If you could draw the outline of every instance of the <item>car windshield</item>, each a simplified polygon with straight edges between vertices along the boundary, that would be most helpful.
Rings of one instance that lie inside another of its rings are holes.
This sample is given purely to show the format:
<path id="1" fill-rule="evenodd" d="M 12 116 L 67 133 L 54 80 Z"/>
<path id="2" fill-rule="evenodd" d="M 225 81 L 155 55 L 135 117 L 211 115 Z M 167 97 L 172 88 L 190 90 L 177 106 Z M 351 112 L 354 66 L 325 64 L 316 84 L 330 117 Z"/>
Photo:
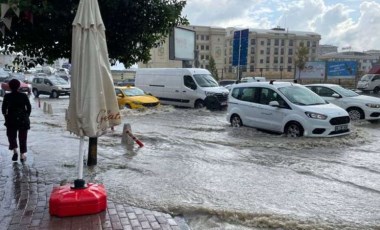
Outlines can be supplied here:
<path id="1" fill-rule="evenodd" d="M 200 87 L 217 87 L 219 86 L 215 79 L 209 74 L 195 74 L 194 76 L 195 80 Z"/>
<path id="2" fill-rule="evenodd" d="M 339 94 L 346 97 L 352 97 L 359 96 L 359 94 L 351 90 L 344 88 L 340 86 L 331 86 L 331 90 L 332 89 Z"/>
<path id="3" fill-rule="evenodd" d="M 67 81 L 59 77 L 52 77 L 54 78 L 49 78 L 49 79 L 53 84 L 58 85 L 67 85 L 68 83 Z"/>
<path id="4" fill-rule="evenodd" d="M 141 96 L 146 95 L 144 91 L 138 88 L 125 88 L 127 89 L 123 89 L 124 94 L 128 96 Z"/>
<path id="5" fill-rule="evenodd" d="M 361 81 L 370 81 L 371 77 L 371 75 L 367 75 L 367 74 L 363 76 L 362 77 L 360 80 Z"/>
<path id="6" fill-rule="evenodd" d="M 279 90 L 288 100 L 294 104 L 301 105 L 307 105 L 305 106 L 313 105 L 328 104 L 322 98 L 307 88 L 299 85 L 290 85 L 292 86 L 288 86 L 279 88 Z"/>

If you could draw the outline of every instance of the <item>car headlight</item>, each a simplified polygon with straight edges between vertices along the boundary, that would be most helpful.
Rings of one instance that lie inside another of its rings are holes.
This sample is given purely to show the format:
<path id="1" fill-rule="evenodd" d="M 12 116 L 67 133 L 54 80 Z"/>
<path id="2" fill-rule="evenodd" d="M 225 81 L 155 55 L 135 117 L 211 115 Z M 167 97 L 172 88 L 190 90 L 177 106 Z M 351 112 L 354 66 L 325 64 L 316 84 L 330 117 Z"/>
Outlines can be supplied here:
<path id="1" fill-rule="evenodd" d="M 206 96 L 211 96 L 215 94 L 214 92 L 209 92 L 205 91 Z"/>
<path id="2" fill-rule="evenodd" d="M 367 103 L 366 106 L 372 108 L 380 108 L 380 104 Z"/>
<path id="3" fill-rule="evenodd" d="M 62 90 L 62 87 L 58 87 L 57 86 L 58 90 Z"/>
<path id="4" fill-rule="evenodd" d="M 326 115 L 312 112 L 305 112 L 305 113 L 309 118 L 316 119 L 324 120 L 328 118 L 327 117 Z"/>

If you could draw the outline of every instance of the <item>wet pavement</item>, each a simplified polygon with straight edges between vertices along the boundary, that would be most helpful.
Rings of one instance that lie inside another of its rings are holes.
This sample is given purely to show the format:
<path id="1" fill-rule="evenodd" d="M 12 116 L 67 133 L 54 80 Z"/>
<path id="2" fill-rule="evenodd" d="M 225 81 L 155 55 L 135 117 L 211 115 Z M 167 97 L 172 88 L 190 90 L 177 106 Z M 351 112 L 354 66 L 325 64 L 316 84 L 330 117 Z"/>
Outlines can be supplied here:
<path id="1" fill-rule="evenodd" d="M 135 207 L 127 204 L 115 203 L 108 197 L 106 210 L 97 214 L 62 218 L 49 215 L 49 199 L 53 188 L 60 185 L 47 180 L 42 174 L 27 161 L 23 164 L 11 161 L 12 154 L 5 145 L 0 145 L 0 230 L 39 229 L 106 229 L 129 229 L 133 230 L 148 229 L 179 230 L 189 229 L 185 222 L 180 217 L 174 217 L 169 214 Z M 33 157 L 33 152 L 28 152 L 28 159 Z"/>

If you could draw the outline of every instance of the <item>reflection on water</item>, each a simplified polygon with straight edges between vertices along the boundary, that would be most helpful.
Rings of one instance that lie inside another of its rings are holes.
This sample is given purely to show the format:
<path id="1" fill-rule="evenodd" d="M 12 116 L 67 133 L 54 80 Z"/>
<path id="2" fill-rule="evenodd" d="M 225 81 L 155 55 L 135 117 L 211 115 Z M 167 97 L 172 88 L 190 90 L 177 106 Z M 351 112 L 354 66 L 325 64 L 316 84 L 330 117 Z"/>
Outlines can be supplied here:
<path id="1" fill-rule="evenodd" d="M 108 196 L 116 202 L 124 202 L 144 208 L 160 210 L 184 216 L 193 229 L 377 229 L 380 225 L 380 159 L 378 139 L 380 136 L 379 125 L 363 121 L 354 123 L 351 135 L 332 138 L 289 138 L 282 135 L 268 133 L 245 127 L 232 129 L 225 118 L 225 111 L 211 112 L 207 110 L 181 109 L 168 106 L 162 106 L 153 110 L 122 110 L 123 122 L 131 125 L 134 135 L 144 143 L 145 147 L 139 148 L 136 144 L 130 149 L 121 144 L 122 126 L 117 127 L 98 139 L 98 166 L 84 169 L 85 179 L 98 183 L 104 183 L 107 189 Z M 30 144 L 36 159 L 36 163 L 44 174 L 54 175 L 54 179 L 66 179 L 70 181 L 76 178 L 77 170 L 63 165 L 77 165 L 79 139 L 65 131 L 64 111 L 65 105 L 62 99 L 56 107 L 57 114 L 51 116 L 36 112 L 32 120 L 33 127 L 31 131 Z"/>

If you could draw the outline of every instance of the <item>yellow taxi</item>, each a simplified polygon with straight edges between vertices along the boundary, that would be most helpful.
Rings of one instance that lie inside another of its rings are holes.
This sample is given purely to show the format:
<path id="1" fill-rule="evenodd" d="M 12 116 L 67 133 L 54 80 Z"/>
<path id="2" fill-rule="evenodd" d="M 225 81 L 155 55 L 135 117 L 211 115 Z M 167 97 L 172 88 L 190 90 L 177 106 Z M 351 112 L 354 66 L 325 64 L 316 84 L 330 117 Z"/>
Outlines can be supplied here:
<path id="1" fill-rule="evenodd" d="M 153 96 L 147 94 L 142 90 L 140 88 L 129 86 L 121 87 L 123 86 L 115 86 L 115 91 L 119 107 L 121 108 L 136 109 L 148 107 L 156 107 L 160 104 L 159 99 Z"/>

